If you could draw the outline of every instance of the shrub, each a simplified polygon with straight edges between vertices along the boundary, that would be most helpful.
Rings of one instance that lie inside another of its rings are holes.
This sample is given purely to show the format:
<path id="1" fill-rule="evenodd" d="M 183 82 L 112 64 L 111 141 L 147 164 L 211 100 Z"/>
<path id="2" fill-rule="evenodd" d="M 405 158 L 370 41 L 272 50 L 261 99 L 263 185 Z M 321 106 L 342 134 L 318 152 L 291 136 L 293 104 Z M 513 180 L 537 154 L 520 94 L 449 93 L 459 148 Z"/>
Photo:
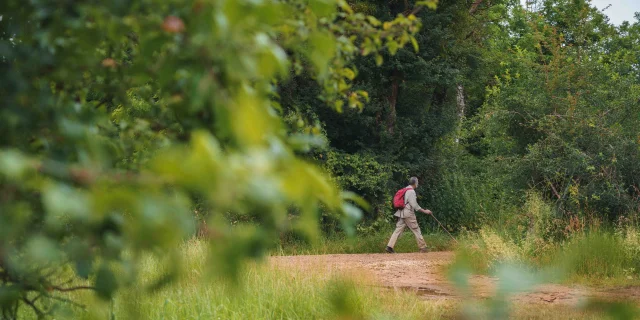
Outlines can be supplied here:
<path id="1" fill-rule="evenodd" d="M 338 151 L 330 151 L 325 155 L 326 161 L 324 165 L 330 173 L 334 176 L 337 183 L 344 189 L 355 192 L 360 195 L 370 203 L 374 208 L 376 212 L 383 212 L 391 208 L 390 202 L 394 192 L 397 187 L 394 177 L 394 172 L 406 176 L 406 172 L 398 165 L 389 164 L 379 160 L 375 155 L 367 154 L 350 154 Z"/>

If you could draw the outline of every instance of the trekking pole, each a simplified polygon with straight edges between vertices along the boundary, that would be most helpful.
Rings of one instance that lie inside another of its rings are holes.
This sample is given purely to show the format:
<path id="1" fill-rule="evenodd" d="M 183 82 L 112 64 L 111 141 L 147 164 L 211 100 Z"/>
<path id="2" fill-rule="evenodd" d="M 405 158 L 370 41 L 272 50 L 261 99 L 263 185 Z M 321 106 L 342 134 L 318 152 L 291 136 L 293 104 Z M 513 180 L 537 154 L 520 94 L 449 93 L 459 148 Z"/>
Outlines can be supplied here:
<path id="1" fill-rule="evenodd" d="M 445 232 L 447 232 L 450 237 L 456 242 L 457 245 L 458 243 L 458 242 L 451 234 L 438 220 L 433 214 L 432 212 L 430 215 L 430 217 L 431 215 L 442 228 Z"/>

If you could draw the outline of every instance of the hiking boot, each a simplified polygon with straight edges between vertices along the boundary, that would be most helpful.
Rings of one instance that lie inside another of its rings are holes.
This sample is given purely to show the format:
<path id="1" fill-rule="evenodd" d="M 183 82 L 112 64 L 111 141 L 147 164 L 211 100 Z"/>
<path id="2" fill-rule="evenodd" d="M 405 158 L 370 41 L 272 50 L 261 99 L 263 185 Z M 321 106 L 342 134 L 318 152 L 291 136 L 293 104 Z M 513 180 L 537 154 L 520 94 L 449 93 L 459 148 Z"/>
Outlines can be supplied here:
<path id="1" fill-rule="evenodd" d="M 387 246 L 386 248 L 386 252 L 389 253 L 395 253 L 394 249 L 391 247 Z"/>
<path id="2" fill-rule="evenodd" d="M 421 253 L 427 253 L 430 251 L 426 248 L 423 248 L 418 251 Z"/>

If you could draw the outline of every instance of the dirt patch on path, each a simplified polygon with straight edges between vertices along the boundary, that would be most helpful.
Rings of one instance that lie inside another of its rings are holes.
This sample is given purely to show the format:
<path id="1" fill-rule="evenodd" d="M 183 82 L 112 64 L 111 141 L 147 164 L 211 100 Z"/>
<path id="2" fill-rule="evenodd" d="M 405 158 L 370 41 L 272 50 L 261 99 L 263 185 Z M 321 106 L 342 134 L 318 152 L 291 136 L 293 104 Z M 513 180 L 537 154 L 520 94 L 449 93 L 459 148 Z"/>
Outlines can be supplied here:
<path id="1" fill-rule="evenodd" d="M 448 280 L 444 271 L 445 267 L 452 262 L 454 256 L 453 252 L 434 252 L 423 254 L 418 253 L 402 254 L 350 254 L 270 257 L 270 262 L 273 266 L 306 270 L 317 272 L 365 275 L 373 280 L 373 285 L 384 287 L 393 290 L 402 290 L 414 292 L 422 298 L 430 300 L 440 300 L 461 299 L 462 295 Z M 554 284 L 545 284 L 537 287 L 531 292 L 514 295 L 511 299 L 518 302 L 569 305 L 576 305 L 589 298 L 596 297 L 603 299 L 625 299 L 640 302 L 640 288 L 635 287 L 601 290 L 596 290 L 581 286 L 566 286 Z M 472 290 L 471 294 L 474 298 L 483 299 L 493 297 L 498 279 L 486 276 L 471 276 L 470 283 Z"/>

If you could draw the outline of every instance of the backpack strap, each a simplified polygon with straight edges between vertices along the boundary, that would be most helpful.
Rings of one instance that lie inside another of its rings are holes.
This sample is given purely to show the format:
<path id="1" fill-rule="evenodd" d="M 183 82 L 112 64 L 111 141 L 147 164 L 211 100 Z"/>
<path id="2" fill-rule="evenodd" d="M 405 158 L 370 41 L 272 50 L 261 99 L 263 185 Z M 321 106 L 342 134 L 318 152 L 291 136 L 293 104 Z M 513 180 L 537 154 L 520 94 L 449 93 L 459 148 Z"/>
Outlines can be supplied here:
<path id="1" fill-rule="evenodd" d="M 408 204 L 407 201 L 407 193 L 409 190 L 413 190 L 413 188 L 408 187 L 405 189 L 407 189 L 404 194 L 404 199 L 405 209 L 407 205 Z"/>

